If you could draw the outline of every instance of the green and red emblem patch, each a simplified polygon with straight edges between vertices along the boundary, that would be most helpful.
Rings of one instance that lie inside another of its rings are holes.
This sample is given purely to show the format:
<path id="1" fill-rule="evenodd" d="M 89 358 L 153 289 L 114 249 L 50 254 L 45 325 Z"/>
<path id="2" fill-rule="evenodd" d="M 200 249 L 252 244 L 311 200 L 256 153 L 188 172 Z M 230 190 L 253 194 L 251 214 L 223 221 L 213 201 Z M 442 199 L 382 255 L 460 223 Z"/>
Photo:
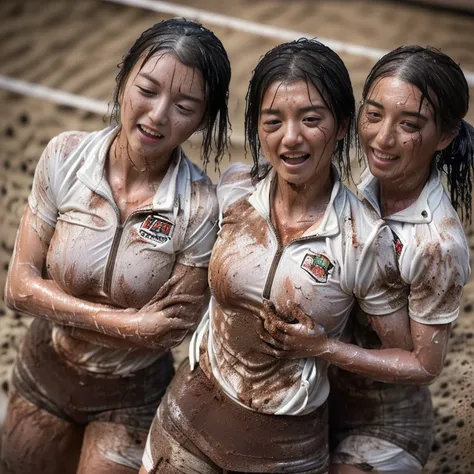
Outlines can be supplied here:
<path id="1" fill-rule="evenodd" d="M 304 258 L 301 267 L 315 279 L 319 283 L 326 283 L 328 278 L 329 273 L 334 266 L 326 255 L 320 254 L 307 253 Z"/>

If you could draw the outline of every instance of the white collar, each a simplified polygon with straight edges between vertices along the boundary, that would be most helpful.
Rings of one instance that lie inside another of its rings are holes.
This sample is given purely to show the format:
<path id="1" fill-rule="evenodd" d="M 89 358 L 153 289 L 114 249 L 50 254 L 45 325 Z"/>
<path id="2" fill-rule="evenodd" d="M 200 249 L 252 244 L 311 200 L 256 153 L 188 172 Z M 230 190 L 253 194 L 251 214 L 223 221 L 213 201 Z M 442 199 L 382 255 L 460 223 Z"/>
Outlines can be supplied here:
<path id="1" fill-rule="evenodd" d="M 438 171 L 433 167 L 429 178 L 416 201 L 408 207 L 389 216 L 382 216 L 386 220 L 416 224 L 423 223 L 431 223 L 434 212 L 441 201 L 444 191 L 441 184 Z M 371 205 L 378 214 L 382 217 L 379 201 L 379 180 L 371 174 L 368 166 L 361 176 L 361 181 L 357 188 L 359 192 Z"/>
<path id="2" fill-rule="evenodd" d="M 113 140 L 119 131 L 121 126 L 113 126 L 96 133 L 93 139 L 80 153 L 84 155 L 84 164 L 78 172 L 77 175 L 80 180 L 93 191 L 105 195 L 112 203 L 114 201 L 109 184 L 104 178 L 105 170 L 105 164 L 108 152 Z M 179 146 L 174 152 L 168 169 L 153 198 L 152 207 L 153 211 L 172 211 L 175 205 L 176 196 L 178 185 L 178 179 L 180 167 L 183 159 L 184 153 Z"/>
<path id="3" fill-rule="evenodd" d="M 301 237 L 318 236 L 333 236 L 339 234 L 340 230 L 339 223 L 339 215 L 341 207 L 338 205 L 336 210 L 336 198 L 345 197 L 345 189 L 341 182 L 337 170 L 333 165 L 332 170 L 334 180 L 334 184 L 331 193 L 330 199 L 321 222 L 310 227 Z M 270 214 L 270 199 L 272 188 L 272 184 L 277 175 L 273 168 L 272 168 L 265 178 L 258 182 L 253 193 L 250 196 L 248 200 L 253 207 L 266 219 L 268 223 L 271 223 Z"/>

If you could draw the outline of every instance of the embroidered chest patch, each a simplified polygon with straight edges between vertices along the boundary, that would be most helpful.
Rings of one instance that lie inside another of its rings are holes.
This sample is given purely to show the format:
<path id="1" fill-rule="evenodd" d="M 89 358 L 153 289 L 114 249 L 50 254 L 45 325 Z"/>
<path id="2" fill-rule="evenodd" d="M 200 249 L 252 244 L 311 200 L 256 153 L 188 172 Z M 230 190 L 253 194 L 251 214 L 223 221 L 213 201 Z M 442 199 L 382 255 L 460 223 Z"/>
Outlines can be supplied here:
<path id="1" fill-rule="evenodd" d="M 403 244 L 400 239 L 396 233 L 392 231 L 393 237 L 393 241 L 395 249 L 396 255 L 397 260 L 399 260 L 403 249 Z"/>
<path id="2" fill-rule="evenodd" d="M 146 239 L 161 243 L 164 243 L 170 240 L 173 232 L 174 224 L 167 220 L 161 217 L 157 216 L 149 215 L 140 226 L 139 231 L 140 236 Z"/>
<path id="3" fill-rule="evenodd" d="M 301 267 L 315 279 L 319 283 L 326 283 L 331 270 L 335 267 L 334 266 L 326 255 L 320 254 L 307 253 L 304 258 Z"/>

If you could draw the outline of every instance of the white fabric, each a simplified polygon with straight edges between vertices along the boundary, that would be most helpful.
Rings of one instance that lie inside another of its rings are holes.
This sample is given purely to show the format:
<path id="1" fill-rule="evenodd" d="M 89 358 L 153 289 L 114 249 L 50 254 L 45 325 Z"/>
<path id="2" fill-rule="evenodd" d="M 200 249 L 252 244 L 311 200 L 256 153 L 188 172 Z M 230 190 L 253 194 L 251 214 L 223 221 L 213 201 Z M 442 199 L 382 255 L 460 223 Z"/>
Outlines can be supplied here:
<path id="1" fill-rule="evenodd" d="M 433 169 L 429 179 L 417 200 L 407 208 L 390 216 L 385 216 L 384 219 L 393 231 L 395 244 L 401 251 L 399 255 L 399 268 L 403 281 L 410 286 L 409 300 L 409 314 L 412 319 L 423 324 L 443 324 L 452 322 L 458 317 L 463 287 L 470 276 L 469 249 L 461 223 L 444 190 L 437 171 Z M 379 188 L 378 180 L 367 169 L 363 174 L 358 190 L 380 216 L 382 215 L 378 200 Z"/>
<path id="2" fill-rule="evenodd" d="M 331 455 L 331 463 L 347 464 L 347 455 L 350 455 L 350 465 L 364 464 L 368 464 L 373 467 L 374 471 L 395 474 L 417 474 L 422 472 L 422 465 L 416 458 L 401 448 L 390 442 L 380 439 L 363 435 L 358 436 L 349 436 L 342 442 L 338 446 Z"/>
<path id="3" fill-rule="evenodd" d="M 153 469 L 154 465 L 153 456 L 152 457 L 151 446 L 151 430 L 148 434 L 145 449 L 143 454 L 142 463 L 147 473 L 148 473 Z"/>
<path id="4" fill-rule="evenodd" d="M 329 390 L 326 372 L 327 364 L 320 359 L 279 359 L 263 354 L 259 347 L 262 343 L 258 336 L 261 320 L 259 313 L 262 307 L 265 285 L 272 283 L 269 298 L 280 312 L 285 312 L 292 301 L 298 304 L 302 310 L 325 328 L 329 336 L 336 338 L 340 336 L 356 297 L 366 313 L 378 315 L 390 313 L 407 304 L 401 285 L 387 285 L 388 273 L 396 273 L 396 263 L 390 230 L 370 208 L 359 201 L 339 180 L 334 169 L 335 182 L 327 209 L 321 223 L 310 228 L 299 238 L 280 248 L 270 218 L 270 198 L 272 182 L 275 176 L 272 172 L 254 188 L 251 183 L 248 166 L 235 165 L 230 167 L 222 177 L 217 189 L 221 218 L 219 235 L 209 267 L 212 296 L 208 315 L 194 335 L 190 349 L 191 362 L 197 362 L 200 343 L 209 326 L 208 352 L 213 374 L 224 391 L 235 401 L 250 409 L 270 414 L 301 415 L 312 412 L 326 400 Z M 272 263 L 280 250 L 281 254 L 272 282 L 270 276 Z"/>
<path id="5" fill-rule="evenodd" d="M 218 213 L 215 188 L 207 176 L 187 158 L 180 148 L 176 151 L 167 172 L 154 197 L 152 205 L 131 214 L 124 223 L 120 223 L 120 215 L 105 175 L 105 167 L 108 150 L 119 129 L 111 127 L 95 133 L 73 132 L 63 133 L 51 140 L 38 163 L 29 202 L 32 212 L 55 229 L 46 260 L 48 277 L 73 296 L 125 308 L 140 308 L 150 300 L 170 277 L 175 263 L 201 267 L 207 267 L 216 234 Z M 161 354 L 144 349 L 130 350 L 116 350 L 79 342 L 73 351 L 65 350 L 72 362 L 89 371 L 119 375 L 125 375 L 151 364 Z M 53 340 L 59 344 L 57 331 L 53 331 Z"/>

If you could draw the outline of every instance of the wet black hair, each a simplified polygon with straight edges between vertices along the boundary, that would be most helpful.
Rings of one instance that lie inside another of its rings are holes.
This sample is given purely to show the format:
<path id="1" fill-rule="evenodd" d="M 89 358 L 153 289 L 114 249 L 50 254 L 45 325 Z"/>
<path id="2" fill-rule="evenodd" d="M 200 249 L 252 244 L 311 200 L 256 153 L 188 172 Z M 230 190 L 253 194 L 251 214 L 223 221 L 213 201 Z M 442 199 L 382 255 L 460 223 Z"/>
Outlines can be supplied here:
<path id="1" fill-rule="evenodd" d="M 254 182 L 263 179 L 270 169 L 269 165 L 260 163 L 261 144 L 258 135 L 258 124 L 261 107 L 265 93 L 272 83 L 283 81 L 287 83 L 302 80 L 308 84 L 312 84 L 319 92 L 325 104 L 334 116 L 337 128 L 347 126 L 347 132 L 344 137 L 337 142 L 333 156 L 342 178 L 350 178 L 350 148 L 355 135 L 355 102 L 349 74 L 341 58 L 332 50 L 315 39 L 302 39 L 281 44 L 266 53 L 260 60 L 253 72 L 246 98 L 245 132 L 246 144 L 246 150 L 250 149 L 254 164 L 251 173 Z"/>
<path id="2" fill-rule="evenodd" d="M 455 138 L 445 149 L 437 152 L 433 157 L 433 162 L 439 171 L 446 173 L 447 177 L 447 184 L 452 204 L 463 220 L 471 221 L 472 168 L 474 164 L 474 128 L 463 119 L 468 111 L 469 103 L 469 87 L 461 68 L 448 56 L 435 48 L 414 45 L 400 47 L 383 56 L 372 69 L 367 78 L 363 90 L 361 111 L 373 84 L 383 77 L 395 76 L 419 89 L 421 93 L 420 109 L 425 99 L 433 111 L 435 120 L 442 134 L 456 133 Z"/>
<path id="3" fill-rule="evenodd" d="M 214 33 L 197 22 L 187 20 L 183 18 L 177 18 L 160 22 L 143 32 L 123 58 L 119 66 L 120 70 L 116 77 L 116 86 L 113 97 L 112 121 L 120 122 L 120 107 L 119 100 L 133 67 L 143 58 L 142 67 L 154 55 L 160 52 L 173 54 L 183 64 L 200 72 L 203 78 L 206 89 L 206 108 L 202 130 L 202 161 L 205 168 L 209 162 L 211 153 L 215 153 L 214 162 L 217 170 L 221 159 L 228 149 L 228 133 L 231 129 L 228 114 L 228 106 L 229 86 L 231 75 L 230 63 L 224 46 Z"/>

